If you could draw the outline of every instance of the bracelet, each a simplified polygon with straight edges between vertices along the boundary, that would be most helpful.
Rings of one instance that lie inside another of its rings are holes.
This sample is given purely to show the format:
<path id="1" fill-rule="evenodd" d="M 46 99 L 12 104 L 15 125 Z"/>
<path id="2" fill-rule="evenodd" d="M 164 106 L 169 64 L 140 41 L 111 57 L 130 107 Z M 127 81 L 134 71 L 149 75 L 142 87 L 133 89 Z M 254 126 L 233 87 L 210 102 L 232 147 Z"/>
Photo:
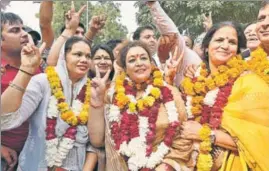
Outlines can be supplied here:
<path id="1" fill-rule="evenodd" d="M 211 130 L 210 138 L 211 144 L 215 144 L 216 140 L 216 136 L 215 132 Z"/>
<path id="2" fill-rule="evenodd" d="M 32 74 L 19 68 L 20 71 L 30 76 L 34 76 L 34 74 Z"/>
<path id="3" fill-rule="evenodd" d="M 11 82 L 9 84 L 10 87 L 14 88 L 19 91 L 24 92 L 25 92 L 25 89 Z"/>
<path id="4" fill-rule="evenodd" d="M 85 39 L 91 43 L 93 42 L 93 40 L 89 38 L 85 35 L 84 34 Z"/>
<path id="5" fill-rule="evenodd" d="M 30 76 L 34 76 L 34 74 L 28 72 L 16 67 L 9 65 L 8 66 L 10 67 L 18 70 Z"/>

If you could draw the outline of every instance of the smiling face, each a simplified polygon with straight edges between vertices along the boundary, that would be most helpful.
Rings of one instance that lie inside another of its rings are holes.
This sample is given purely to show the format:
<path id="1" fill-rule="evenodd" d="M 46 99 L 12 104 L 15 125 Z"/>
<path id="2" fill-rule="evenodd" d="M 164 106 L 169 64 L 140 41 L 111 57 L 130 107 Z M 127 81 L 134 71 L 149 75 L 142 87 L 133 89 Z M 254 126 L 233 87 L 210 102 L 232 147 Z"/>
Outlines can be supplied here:
<path id="1" fill-rule="evenodd" d="M 106 74 L 108 70 L 112 70 L 112 61 L 110 56 L 106 51 L 102 49 L 98 49 L 94 55 L 93 57 L 93 61 L 92 61 L 94 66 L 93 67 L 94 72 L 95 70 L 95 66 L 97 66 L 100 72 L 102 78 L 105 74 Z"/>
<path id="2" fill-rule="evenodd" d="M 213 36 L 209 44 L 208 50 L 209 60 L 210 65 L 212 66 L 212 65 L 216 67 L 220 65 L 224 64 L 233 56 L 237 54 L 238 44 L 238 39 L 236 30 L 233 27 L 229 26 L 224 26 L 216 31 Z"/>
<path id="3" fill-rule="evenodd" d="M 90 67 L 90 61 L 91 63 L 90 56 L 91 50 L 89 46 L 89 45 L 82 41 L 80 41 L 78 42 L 73 44 L 71 50 L 68 51 L 66 55 L 66 63 L 69 76 L 72 81 L 75 82 L 79 80 L 85 76 L 88 72 Z"/>
<path id="4" fill-rule="evenodd" d="M 267 4 L 264 8 L 260 9 L 258 16 L 258 20 L 256 28 L 256 31 L 259 39 L 264 46 L 269 47 L 269 4 Z"/>
<path id="5" fill-rule="evenodd" d="M 256 29 L 255 31 L 256 27 L 256 24 L 252 24 L 250 25 L 245 29 L 244 33 L 246 37 L 247 41 L 247 48 L 248 48 L 253 51 L 254 50 L 259 46 L 260 42 L 257 36 Z"/>
<path id="6" fill-rule="evenodd" d="M 129 75 L 130 79 L 137 83 L 142 83 L 149 79 L 151 72 L 151 63 L 149 55 L 145 49 L 139 46 L 135 46 L 135 47 L 130 48 L 126 56 L 126 73 Z"/>

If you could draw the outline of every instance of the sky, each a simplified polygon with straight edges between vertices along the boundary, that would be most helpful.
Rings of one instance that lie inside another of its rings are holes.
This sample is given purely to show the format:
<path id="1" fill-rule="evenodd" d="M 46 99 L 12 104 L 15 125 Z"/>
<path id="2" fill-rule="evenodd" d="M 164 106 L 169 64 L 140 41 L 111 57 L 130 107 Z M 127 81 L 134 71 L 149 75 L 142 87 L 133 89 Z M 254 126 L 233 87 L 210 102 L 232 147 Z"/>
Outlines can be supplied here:
<path id="1" fill-rule="evenodd" d="M 12 1 L 6 9 L 5 12 L 12 12 L 17 14 L 21 17 L 24 22 L 24 24 L 39 32 L 40 32 L 39 24 L 39 20 L 35 17 L 35 14 L 39 12 L 39 5 L 38 3 L 34 3 L 31 1 Z M 133 32 L 134 32 L 137 27 L 137 25 L 135 17 L 135 13 L 136 13 L 138 9 L 136 9 L 133 5 L 135 1 L 115 1 L 122 4 L 120 8 L 122 17 L 121 22 L 121 23 L 127 27 L 129 34 Z"/>

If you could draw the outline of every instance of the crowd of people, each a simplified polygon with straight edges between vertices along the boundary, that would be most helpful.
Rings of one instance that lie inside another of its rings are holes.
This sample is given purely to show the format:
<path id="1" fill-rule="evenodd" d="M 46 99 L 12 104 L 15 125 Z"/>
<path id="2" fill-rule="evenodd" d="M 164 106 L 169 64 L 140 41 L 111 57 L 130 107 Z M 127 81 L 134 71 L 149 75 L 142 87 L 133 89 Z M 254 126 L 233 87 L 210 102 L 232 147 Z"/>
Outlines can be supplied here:
<path id="1" fill-rule="evenodd" d="M 8 12 L 1 12 L 1 171 L 8 171 L 106 171 L 257 171 L 269 171 L 269 165 L 269 74 L 269 1 L 262 1 L 256 20 L 244 27 L 232 21 L 213 23 L 211 13 L 203 16 L 205 31 L 194 40 L 188 35 L 181 35 L 175 24 L 162 8 L 158 1 L 149 1 L 145 2 L 152 16 L 154 27 L 150 25 L 138 27 L 129 41 L 125 38 L 109 40 L 96 45 L 94 39 L 106 23 L 106 15 L 92 16 L 88 31 L 79 20 L 86 7 L 85 5 L 76 11 L 73 1 L 65 16 L 65 24 L 60 31 L 60 36 L 56 38 L 52 28 L 53 8 L 53 1 L 43 1 L 40 5 L 40 26 L 41 34 L 25 25 L 19 15 Z M 158 30 L 160 37 L 155 37 Z"/>

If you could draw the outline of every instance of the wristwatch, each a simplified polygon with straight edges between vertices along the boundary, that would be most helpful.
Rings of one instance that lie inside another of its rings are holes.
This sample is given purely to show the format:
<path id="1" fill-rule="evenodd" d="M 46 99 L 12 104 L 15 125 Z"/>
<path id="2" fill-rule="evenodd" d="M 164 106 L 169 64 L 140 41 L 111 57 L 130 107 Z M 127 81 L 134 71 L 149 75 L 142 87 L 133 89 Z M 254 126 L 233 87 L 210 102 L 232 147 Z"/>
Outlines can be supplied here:
<path id="1" fill-rule="evenodd" d="M 216 138 L 215 131 L 211 131 L 210 138 L 211 144 L 215 144 L 216 140 Z"/>

